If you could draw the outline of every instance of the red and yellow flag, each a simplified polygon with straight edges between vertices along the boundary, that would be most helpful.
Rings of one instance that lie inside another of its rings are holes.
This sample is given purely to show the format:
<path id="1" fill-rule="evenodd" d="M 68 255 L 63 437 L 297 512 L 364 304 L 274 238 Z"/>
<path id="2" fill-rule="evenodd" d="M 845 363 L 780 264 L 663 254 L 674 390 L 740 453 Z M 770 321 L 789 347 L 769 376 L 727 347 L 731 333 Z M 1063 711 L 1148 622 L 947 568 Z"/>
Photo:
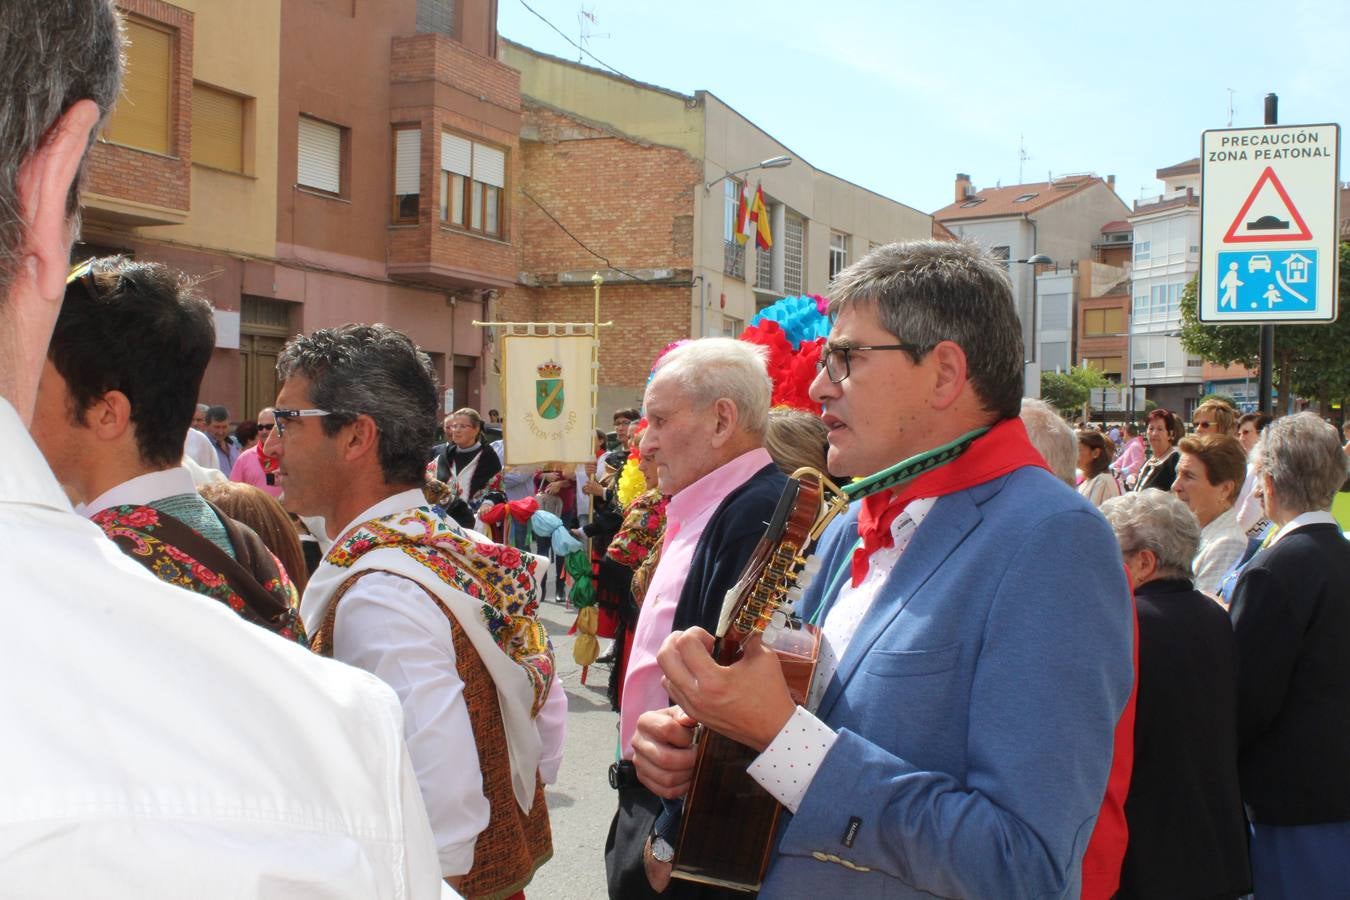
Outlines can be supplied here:
<path id="1" fill-rule="evenodd" d="M 772 247 L 772 238 L 769 219 L 769 214 L 765 205 L 762 190 L 762 185 L 758 185 L 751 208 L 750 217 L 755 222 L 755 242 L 757 248 L 766 250 Z"/>

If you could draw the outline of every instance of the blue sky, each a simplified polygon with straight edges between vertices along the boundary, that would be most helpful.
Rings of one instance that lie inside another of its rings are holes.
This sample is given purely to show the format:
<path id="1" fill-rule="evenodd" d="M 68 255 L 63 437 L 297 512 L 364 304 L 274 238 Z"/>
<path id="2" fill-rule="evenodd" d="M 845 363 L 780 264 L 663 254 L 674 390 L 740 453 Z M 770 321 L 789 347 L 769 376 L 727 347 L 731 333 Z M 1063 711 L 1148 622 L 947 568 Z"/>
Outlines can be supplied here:
<path id="1" fill-rule="evenodd" d="M 928 213 L 952 201 L 954 174 L 968 172 L 978 188 L 1019 183 L 1019 138 L 1026 146 L 1023 182 L 1084 171 L 1116 175 L 1118 193 L 1126 203 L 1161 191 L 1155 170 L 1198 155 L 1202 130 L 1227 126 L 1231 87 L 1234 127 L 1261 125 L 1265 92 L 1279 94 L 1281 123 L 1350 122 L 1350 5 L 1331 0 L 1225 4 L 1146 0 L 1123 4 L 1039 2 L 1018 5 L 977 0 L 861 0 L 754 2 L 615 0 L 525 0 L 573 40 L 579 37 L 578 14 L 583 7 L 594 14 L 588 50 L 624 75 L 689 94 L 701 88 L 717 95 L 813 165 Z M 544 52 L 576 61 L 579 52 L 516 0 L 499 0 L 499 30 L 504 36 Z"/>

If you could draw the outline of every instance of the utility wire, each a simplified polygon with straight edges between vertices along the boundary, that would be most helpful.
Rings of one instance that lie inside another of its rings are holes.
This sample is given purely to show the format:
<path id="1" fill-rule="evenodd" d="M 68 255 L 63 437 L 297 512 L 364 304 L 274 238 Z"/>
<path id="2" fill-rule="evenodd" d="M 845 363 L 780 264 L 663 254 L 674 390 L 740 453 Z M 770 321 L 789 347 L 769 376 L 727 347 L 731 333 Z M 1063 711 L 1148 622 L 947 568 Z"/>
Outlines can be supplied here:
<path id="1" fill-rule="evenodd" d="M 629 80 L 635 80 L 601 60 L 583 46 L 572 40 L 569 36 L 536 10 L 523 0 L 520 0 L 521 5 L 527 10 L 542 21 L 571 45 L 589 57 L 601 66 L 619 76 Z"/>
<path id="2" fill-rule="evenodd" d="M 535 205 L 538 209 L 567 235 L 587 252 L 604 262 L 606 267 L 622 274 L 639 283 L 648 283 L 648 279 L 642 278 L 617 266 L 602 254 L 594 250 L 569 230 L 555 216 L 527 191 L 521 188 L 521 193 Z"/>

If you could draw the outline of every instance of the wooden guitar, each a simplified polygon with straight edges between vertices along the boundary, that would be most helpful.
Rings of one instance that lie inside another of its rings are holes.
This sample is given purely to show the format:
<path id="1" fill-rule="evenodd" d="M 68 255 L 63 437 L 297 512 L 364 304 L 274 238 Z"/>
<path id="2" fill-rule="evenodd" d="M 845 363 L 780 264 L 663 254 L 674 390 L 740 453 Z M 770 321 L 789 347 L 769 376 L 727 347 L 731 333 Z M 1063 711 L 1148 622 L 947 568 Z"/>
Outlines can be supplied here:
<path id="1" fill-rule="evenodd" d="M 699 725 L 696 736 L 697 756 L 691 787 L 685 799 L 673 870 L 674 877 L 746 891 L 758 890 L 768 864 L 781 805 L 745 771 L 758 752 Z M 847 496 L 815 469 L 800 469 L 791 476 L 767 529 L 739 581 L 727 592 L 715 638 L 714 658 L 724 666 L 742 657 L 744 644 L 773 621 L 782 628 L 788 617 L 780 610 L 798 597 L 812 571 L 806 556 L 829 521 L 847 506 Z M 801 626 L 800 632 L 778 643 L 795 645 L 797 653 L 776 648 L 793 701 L 805 704 L 820 641 L 814 626 Z"/>

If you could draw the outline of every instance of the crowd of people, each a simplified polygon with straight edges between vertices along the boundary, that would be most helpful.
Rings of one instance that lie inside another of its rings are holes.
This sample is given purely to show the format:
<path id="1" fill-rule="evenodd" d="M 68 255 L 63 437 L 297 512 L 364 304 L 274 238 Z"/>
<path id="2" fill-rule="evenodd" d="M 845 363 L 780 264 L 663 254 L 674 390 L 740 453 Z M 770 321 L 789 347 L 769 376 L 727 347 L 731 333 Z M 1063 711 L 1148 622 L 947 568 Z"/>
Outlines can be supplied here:
<path id="1" fill-rule="evenodd" d="M 0 6 L 0 81 L 9 111 L 0 127 L 0 369 L 0 522 L 8 589 L 1 694 L 0 895 L 22 897 L 521 897 L 554 849 L 545 786 L 558 777 L 568 704 L 538 604 L 587 582 L 609 650 L 619 750 L 607 776 L 616 793 L 602 864 L 611 898 L 733 896 L 716 877 L 684 878 L 676 860 L 703 727 L 748 747 L 747 774 L 785 813 L 762 840 L 763 897 L 1338 897 L 1350 880 L 1350 545 L 1329 509 L 1346 481 L 1347 455 L 1336 429 L 1309 412 L 1272 419 L 1208 399 L 1183 420 L 1161 408 L 1115 435 L 1071 427 L 1043 402 L 1022 399 L 1023 347 L 1007 275 L 999 261 L 969 243 L 926 241 L 880 246 L 838 274 L 829 287 L 830 327 L 807 391 L 820 412 L 775 408 L 765 347 L 724 337 L 682 341 L 657 358 L 639 408 L 619 408 L 588 459 L 508 466 L 498 416 L 462 407 L 438 423 L 441 393 L 431 361 L 410 336 L 381 324 L 347 324 L 293 337 L 279 354 L 276 402 L 231 434 L 228 409 L 197 402 L 216 337 L 211 309 L 190 279 L 162 264 L 103 256 L 69 267 L 84 156 L 118 93 L 123 37 L 111 0 L 18 0 Z M 810 690 L 794 696 L 773 649 L 753 638 L 734 662 L 718 657 L 714 633 L 794 474 L 806 467 L 858 494 L 809 551 L 821 569 L 791 613 L 820 643 Z M 556 528 L 588 549 L 561 562 Z"/>

